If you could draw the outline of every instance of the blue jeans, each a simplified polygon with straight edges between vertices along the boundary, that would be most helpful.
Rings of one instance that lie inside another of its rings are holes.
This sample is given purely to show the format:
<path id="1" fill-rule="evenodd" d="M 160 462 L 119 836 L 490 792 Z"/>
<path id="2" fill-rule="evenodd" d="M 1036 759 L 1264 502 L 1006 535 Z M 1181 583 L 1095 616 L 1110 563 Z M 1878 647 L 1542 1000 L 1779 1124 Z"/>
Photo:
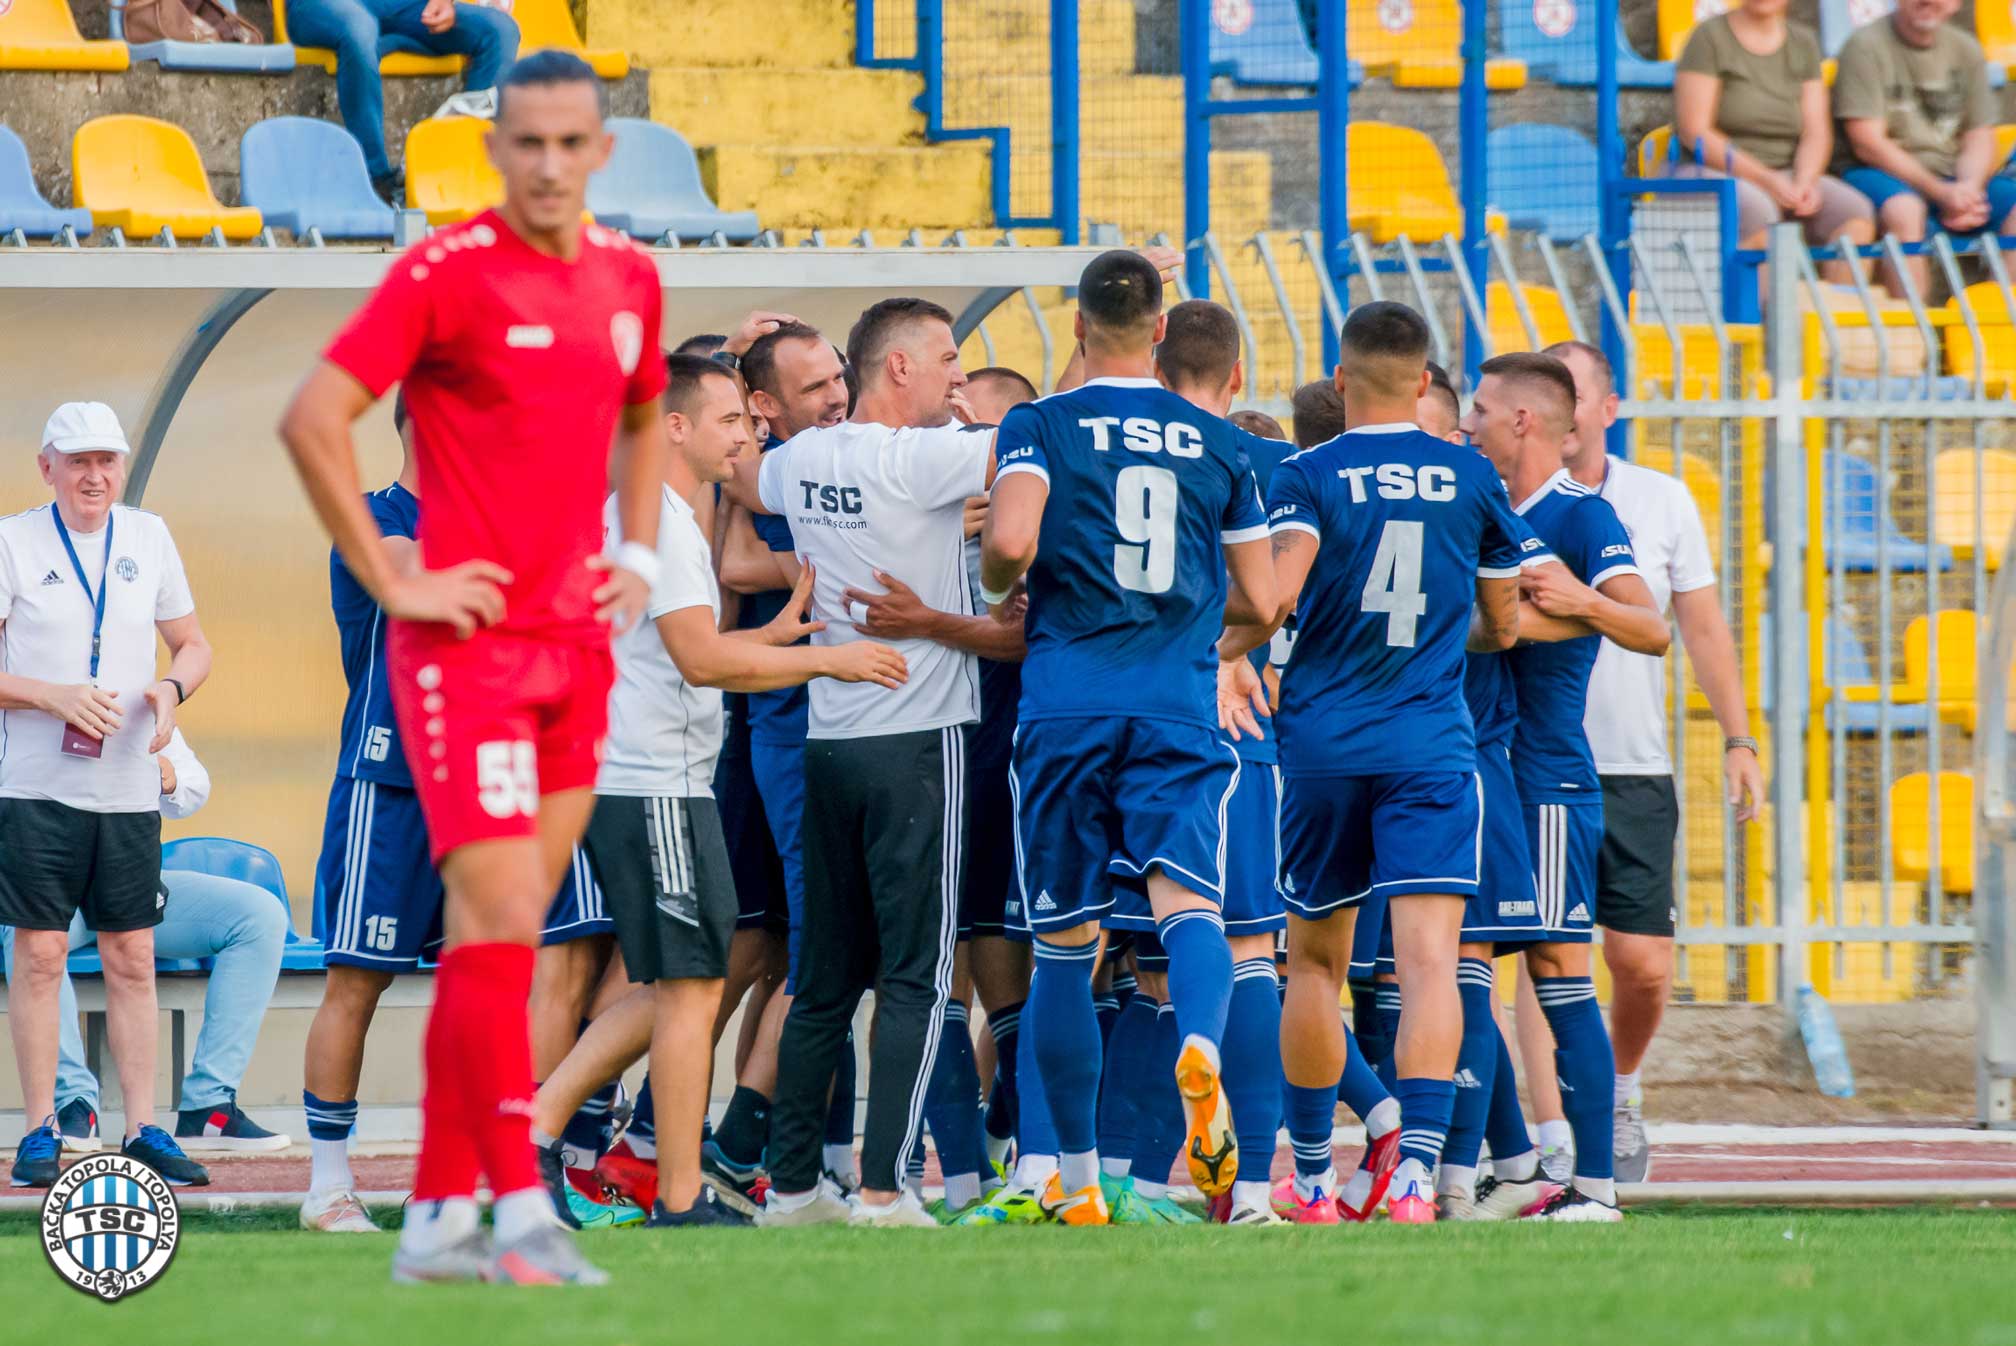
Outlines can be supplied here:
<path id="1" fill-rule="evenodd" d="M 345 126 L 359 143 L 373 179 L 392 172 L 385 141 L 380 55 L 388 51 L 417 48 L 429 55 L 467 55 L 466 88 L 473 90 L 494 89 L 503 70 L 516 58 L 520 30 L 510 16 L 488 7 L 457 3 L 454 23 L 447 31 L 435 34 L 420 23 L 426 0 L 292 0 L 287 8 L 288 36 L 294 44 L 333 49 L 339 58 L 336 76 L 339 105 Z"/>
<path id="2" fill-rule="evenodd" d="M 1857 166 L 1846 169 L 1840 176 L 1846 183 L 1867 197 L 1879 212 L 1886 201 L 1900 194 L 1913 193 L 1913 189 L 1895 177 L 1879 169 Z M 1955 236 L 1970 237 L 1983 231 L 1996 232 L 2016 207 L 2016 179 L 1999 175 L 1989 177 L 1984 189 L 1988 200 L 1988 219 L 1983 225 Z M 1942 229 L 1938 209 L 1927 202 L 1927 234 Z"/>
<path id="3" fill-rule="evenodd" d="M 179 1106 L 184 1109 L 219 1107 L 235 1094 L 251 1056 L 277 980 L 288 927 L 288 914 L 270 892 L 242 881 L 187 871 L 165 870 L 161 879 L 169 894 L 162 923 L 154 930 L 156 956 L 165 959 L 215 958 L 205 997 L 204 1016 Z M 59 1107 L 81 1097 L 97 1112 L 100 1090 L 87 1065 L 74 989 L 67 972 L 60 983 L 60 1036 L 55 1098 Z M 72 950 L 95 943 L 95 935 L 83 927 L 80 915 L 69 930 Z M 12 929 L 0 926 L 0 940 L 11 980 L 13 958 Z"/>

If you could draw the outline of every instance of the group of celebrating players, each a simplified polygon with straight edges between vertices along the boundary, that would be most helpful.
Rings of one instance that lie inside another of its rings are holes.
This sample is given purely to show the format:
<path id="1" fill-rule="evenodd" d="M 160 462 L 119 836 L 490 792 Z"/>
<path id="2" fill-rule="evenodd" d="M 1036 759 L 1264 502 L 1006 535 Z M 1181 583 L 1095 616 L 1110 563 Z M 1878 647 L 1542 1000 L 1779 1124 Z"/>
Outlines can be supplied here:
<path id="1" fill-rule="evenodd" d="M 505 204 L 403 255 L 299 391 L 281 430 L 325 526 L 350 693 L 319 878 L 332 965 L 304 1076 L 315 1169 L 302 1224 L 335 1232 L 372 1230 L 347 1163 L 367 1027 L 392 974 L 439 954 L 425 1053 L 422 1152 L 393 1270 L 397 1279 L 598 1283 L 566 1226 L 1162 1224 L 1471 1219 L 1613 1220 L 1611 1054 L 1589 966 L 1601 793 L 1581 723 L 1599 641 L 1660 655 L 1669 639 L 1613 508 L 1562 469 L 1577 384 L 1551 354 L 1492 359 L 1463 421 L 1420 314 L 1388 302 L 1350 313 L 1335 377 L 1345 432 L 1298 451 L 1263 417 L 1227 415 L 1243 378 L 1237 323 L 1206 300 L 1163 309 L 1164 258 L 1106 252 L 1080 278 L 1074 367 L 1047 398 L 1009 369 L 962 373 L 948 314 L 923 300 L 887 300 L 863 313 L 845 348 L 781 313 L 658 356 L 660 289 L 648 255 L 580 218 L 587 177 L 608 153 L 592 72 L 545 52 L 505 76 L 491 142 Z M 1541 1174 L 1493 1007 L 1493 959 L 1524 956 L 1554 1039 L 1577 1165 L 1566 1186 Z M 396 384 L 406 467 L 383 491 L 360 491 L 350 425 Z M 865 1140 L 856 1166 L 853 1006 L 877 990 Z M 718 1124 L 706 1125 L 715 1044 L 739 1007 L 735 1094 Z M 1348 1181 L 1332 1167 L 1337 1103 L 1363 1120 L 1368 1144 Z M 1179 1154 L 1209 1212 L 1177 1204 L 1167 1184 Z M 928 1125 L 945 1191 L 927 1207 L 920 1182 Z M 647 1086 L 625 1114 L 616 1079 L 648 1055 Z M 1295 1172 L 1269 1180 L 1284 1123 Z M 494 1231 L 481 1226 L 478 1182 L 494 1193 Z"/>

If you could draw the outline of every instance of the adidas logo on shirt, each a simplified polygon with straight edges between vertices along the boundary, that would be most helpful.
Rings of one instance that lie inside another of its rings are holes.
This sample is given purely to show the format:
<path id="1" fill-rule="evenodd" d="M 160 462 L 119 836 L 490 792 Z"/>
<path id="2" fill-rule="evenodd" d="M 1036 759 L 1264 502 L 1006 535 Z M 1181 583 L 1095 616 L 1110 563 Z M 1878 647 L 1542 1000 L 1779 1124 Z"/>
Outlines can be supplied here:
<path id="1" fill-rule="evenodd" d="M 1034 905 L 1037 912 L 1057 910 L 1056 904 L 1046 890 L 1039 894 Z"/>
<path id="2" fill-rule="evenodd" d="M 1568 920 L 1576 922 L 1587 921 L 1589 917 L 1588 909 L 1585 904 L 1579 902 L 1569 911 Z"/>
<path id="3" fill-rule="evenodd" d="M 52 568 L 45 575 L 40 582 L 43 587 L 63 584 L 63 580 L 58 572 Z"/>

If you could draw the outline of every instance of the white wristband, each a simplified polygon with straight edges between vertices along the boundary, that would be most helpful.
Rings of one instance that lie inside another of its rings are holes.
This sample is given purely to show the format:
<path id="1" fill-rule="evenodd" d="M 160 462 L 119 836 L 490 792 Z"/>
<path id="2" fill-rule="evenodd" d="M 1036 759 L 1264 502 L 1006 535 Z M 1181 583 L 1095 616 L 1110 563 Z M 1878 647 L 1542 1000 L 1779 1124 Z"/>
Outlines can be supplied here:
<path id="1" fill-rule="evenodd" d="M 1009 590 L 998 592 L 988 590 L 983 583 L 980 588 L 980 595 L 984 603 L 991 607 L 1001 605 L 1008 600 L 1012 592 L 1012 585 Z"/>
<path id="2" fill-rule="evenodd" d="M 613 565 L 631 571 L 643 579 L 649 589 L 658 587 L 662 573 L 662 567 L 658 554 L 654 549 L 636 541 L 625 541 L 618 546 L 612 559 Z"/>

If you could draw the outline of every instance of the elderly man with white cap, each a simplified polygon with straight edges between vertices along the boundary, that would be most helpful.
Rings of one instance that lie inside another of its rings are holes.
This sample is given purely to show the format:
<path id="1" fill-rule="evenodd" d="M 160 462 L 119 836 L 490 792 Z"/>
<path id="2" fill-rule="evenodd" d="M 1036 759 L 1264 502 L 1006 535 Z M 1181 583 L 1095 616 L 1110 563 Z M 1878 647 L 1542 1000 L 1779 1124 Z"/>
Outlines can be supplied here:
<path id="1" fill-rule="evenodd" d="M 157 1017 L 153 928 L 162 920 L 160 810 L 162 779 L 156 760 L 175 730 L 177 709 L 206 679 L 212 662 L 179 554 L 160 516 L 119 504 L 131 449 L 113 411 L 88 401 L 58 407 L 44 429 L 38 462 L 53 503 L 0 520 L 0 857 L 0 923 L 15 928 L 15 960 L 8 1016 L 27 1118 L 44 1120 L 24 1137 L 12 1167 L 13 1186 L 48 1186 L 58 1175 L 60 1145 L 53 1096 L 58 1046 L 58 991 L 68 951 L 68 927 L 79 910 L 97 938 L 104 971 L 109 1037 L 126 1103 L 124 1152 L 151 1165 L 173 1184 L 206 1184 L 209 1178 L 154 1121 Z M 156 633 L 172 655 L 166 676 L 157 677 Z"/>

